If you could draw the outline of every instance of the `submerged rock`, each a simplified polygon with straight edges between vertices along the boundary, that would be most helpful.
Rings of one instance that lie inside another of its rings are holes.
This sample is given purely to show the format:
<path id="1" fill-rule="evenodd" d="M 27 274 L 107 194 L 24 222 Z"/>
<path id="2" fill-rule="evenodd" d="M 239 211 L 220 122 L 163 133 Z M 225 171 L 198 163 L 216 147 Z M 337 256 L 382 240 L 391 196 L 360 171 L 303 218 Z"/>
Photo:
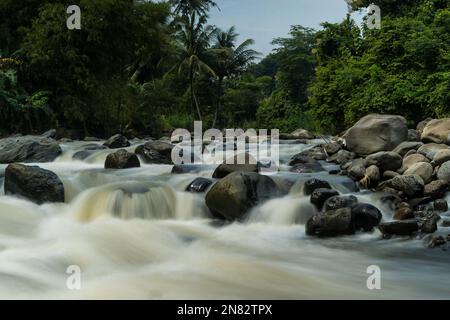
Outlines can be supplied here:
<path id="1" fill-rule="evenodd" d="M 232 221 L 242 219 L 248 211 L 252 207 L 261 202 L 279 195 L 279 191 L 275 183 L 270 177 L 251 172 L 244 173 L 242 172 L 235 172 L 228 175 L 224 178 L 218 181 L 209 191 L 206 196 L 206 204 L 215 217 Z"/>
<path id="2" fill-rule="evenodd" d="M 125 149 L 122 149 L 118 151 L 108 155 L 106 159 L 104 167 L 106 168 L 104 169 L 123 169 L 140 167 L 140 162 L 136 154 L 131 153 L 126 151 Z"/>
<path id="3" fill-rule="evenodd" d="M 203 193 L 204 192 L 211 186 L 213 182 L 212 180 L 200 177 L 192 181 L 186 189 L 187 192 L 199 193 Z"/>
<path id="4" fill-rule="evenodd" d="M 346 141 L 347 148 L 351 151 L 359 155 L 367 155 L 382 151 L 390 151 L 397 147 L 401 143 L 408 139 L 408 131 L 406 119 L 404 117 L 393 115 L 386 115 L 373 114 L 365 116 L 361 119 L 351 128 L 347 131 L 344 137 Z"/>
<path id="5" fill-rule="evenodd" d="M 351 235 L 355 233 L 355 229 L 352 211 L 350 208 L 340 208 L 342 209 L 333 210 L 322 213 L 317 214 L 313 216 L 307 221 L 306 226 L 306 234 L 312 236 L 326 237 L 330 237 L 344 235 Z"/>
<path id="6" fill-rule="evenodd" d="M 17 162 L 29 163 L 30 162 L 53 162 L 62 152 L 62 150 L 57 142 L 50 138 L 39 136 L 22 136 L 18 137 L 13 137 L 2 139 L 0 139 L 0 163 L 5 163 L 5 164 Z"/>
<path id="7" fill-rule="evenodd" d="M 28 199 L 38 204 L 41 204 L 49 202 L 64 202 L 64 187 L 62 182 L 56 174 L 48 170 L 43 169 L 37 166 L 27 166 L 20 164 L 11 164 L 6 168 L 4 186 L 5 194 L 10 195 L 17 195 Z"/>

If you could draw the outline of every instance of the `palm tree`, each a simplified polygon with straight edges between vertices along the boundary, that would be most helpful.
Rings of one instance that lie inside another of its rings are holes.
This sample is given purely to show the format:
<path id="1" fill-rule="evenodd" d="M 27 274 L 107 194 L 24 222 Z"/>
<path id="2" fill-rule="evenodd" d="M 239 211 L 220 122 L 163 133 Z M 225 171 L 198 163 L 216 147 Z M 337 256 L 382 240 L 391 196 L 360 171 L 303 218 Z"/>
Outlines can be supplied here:
<path id="1" fill-rule="evenodd" d="M 255 43 L 253 39 L 248 39 L 246 40 L 236 47 L 236 42 L 239 35 L 237 34 L 234 26 L 225 31 L 217 30 L 216 35 L 216 41 L 214 47 L 214 51 L 216 54 L 214 69 L 217 76 L 218 84 L 218 99 L 213 124 L 214 127 L 218 119 L 221 122 L 222 107 L 221 102 L 223 94 L 223 82 L 226 77 L 231 77 L 239 75 L 245 71 L 246 67 L 261 54 L 250 48 L 249 47 Z"/>
<path id="2" fill-rule="evenodd" d="M 214 0 L 170 0 L 171 5 L 174 7 L 174 14 L 184 16 L 188 16 L 194 13 L 198 16 L 206 16 L 211 7 L 218 7 Z"/>
<path id="3" fill-rule="evenodd" d="M 205 62 L 208 55 L 211 42 L 216 33 L 216 27 L 205 25 L 207 21 L 207 16 L 203 15 L 196 19 L 196 13 L 192 12 L 189 16 L 183 16 L 178 19 L 176 23 L 177 29 L 177 38 L 179 47 L 180 57 L 178 64 L 176 66 L 180 75 L 183 71 L 187 71 L 189 82 L 189 86 L 191 102 L 191 109 L 195 106 L 199 120 L 202 119 L 201 113 L 194 86 L 196 75 L 203 73 L 208 74 L 215 77 L 216 75 L 213 69 Z"/>

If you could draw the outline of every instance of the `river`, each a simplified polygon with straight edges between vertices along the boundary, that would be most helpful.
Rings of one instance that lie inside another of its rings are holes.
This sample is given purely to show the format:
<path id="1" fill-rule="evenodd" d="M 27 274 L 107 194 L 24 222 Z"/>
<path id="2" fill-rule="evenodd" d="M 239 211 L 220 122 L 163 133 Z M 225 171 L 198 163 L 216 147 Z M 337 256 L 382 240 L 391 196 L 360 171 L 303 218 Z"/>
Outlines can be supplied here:
<path id="1" fill-rule="evenodd" d="M 214 168 L 206 166 L 201 172 L 194 174 L 171 175 L 171 165 L 143 165 L 139 168 L 123 170 L 104 170 L 103 166 L 106 156 L 112 150 L 99 150 L 83 161 L 72 160 L 72 155 L 88 142 L 75 142 L 62 145 L 63 154 L 53 162 L 38 165 L 58 174 L 64 184 L 67 203 L 36 205 L 28 201 L 4 195 L 3 188 L 0 193 L 0 299 L 365 299 L 377 299 L 450 298 L 450 252 L 439 249 L 426 249 L 423 239 L 394 238 L 382 241 L 379 231 L 338 238 L 320 239 L 306 236 L 304 226 L 306 220 L 315 210 L 301 191 L 301 181 L 312 175 L 279 173 L 298 180 L 288 195 L 264 203 L 253 209 L 245 222 L 223 225 L 211 220 L 204 202 L 204 195 L 183 192 L 188 184 L 197 177 L 211 177 Z M 360 200 L 377 206 L 383 212 L 384 220 L 391 220 L 393 213 L 381 200 L 380 194 L 357 193 Z M 81 268 L 81 290 L 69 290 L 66 284 L 68 276 L 66 270 L 71 264 Z M 381 290 L 368 290 L 366 282 L 368 277 L 367 268 L 373 265 L 379 266 L 381 271 Z M 311 145 L 281 143 L 280 156 L 283 161 Z M 321 173 L 340 193 L 351 193 L 341 178 Z M 450 234 L 450 228 L 439 227 L 442 234 Z M 135 145 L 127 149 L 133 152 Z"/>

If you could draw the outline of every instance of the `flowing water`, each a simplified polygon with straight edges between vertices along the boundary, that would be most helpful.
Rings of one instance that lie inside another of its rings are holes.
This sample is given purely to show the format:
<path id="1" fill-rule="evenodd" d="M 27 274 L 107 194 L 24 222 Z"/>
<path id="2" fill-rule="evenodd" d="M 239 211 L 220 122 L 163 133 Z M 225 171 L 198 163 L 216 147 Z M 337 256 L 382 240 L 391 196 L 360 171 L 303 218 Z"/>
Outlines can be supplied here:
<path id="1" fill-rule="evenodd" d="M 87 143 L 76 142 L 63 145 L 64 154 L 53 162 L 39 165 L 58 174 L 64 184 L 67 203 L 38 205 L 13 197 L 0 195 L 0 298 L 89 299 L 322 299 L 369 299 L 450 298 L 450 253 L 441 249 L 425 249 L 422 239 L 397 238 L 383 241 L 378 231 L 347 237 L 328 239 L 309 238 L 305 234 L 304 223 L 316 211 L 302 194 L 302 182 L 312 175 L 301 175 L 284 172 L 276 176 L 296 181 L 289 194 L 262 204 L 252 210 L 245 222 L 223 225 L 212 220 L 204 203 L 204 194 L 187 193 L 183 191 L 195 177 L 211 177 L 214 168 L 208 167 L 195 174 L 171 175 L 172 165 L 143 165 L 139 168 L 123 170 L 103 170 L 103 163 L 110 150 L 98 150 L 83 161 L 72 160 L 72 155 Z M 375 205 L 383 211 L 385 221 L 392 218 L 391 209 L 381 201 L 380 195 L 369 193 L 359 193 L 359 200 Z M 368 290 L 366 282 L 368 277 L 367 268 L 375 264 L 381 268 L 381 290 Z M 68 290 L 66 283 L 69 276 L 66 271 L 72 264 L 81 268 L 81 290 Z M 280 144 L 281 161 L 311 146 L 298 144 Z M 342 193 L 351 193 L 343 178 L 320 173 L 321 177 L 329 180 L 334 187 Z M 440 227 L 440 233 L 449 234 L 450 230 Z"/>

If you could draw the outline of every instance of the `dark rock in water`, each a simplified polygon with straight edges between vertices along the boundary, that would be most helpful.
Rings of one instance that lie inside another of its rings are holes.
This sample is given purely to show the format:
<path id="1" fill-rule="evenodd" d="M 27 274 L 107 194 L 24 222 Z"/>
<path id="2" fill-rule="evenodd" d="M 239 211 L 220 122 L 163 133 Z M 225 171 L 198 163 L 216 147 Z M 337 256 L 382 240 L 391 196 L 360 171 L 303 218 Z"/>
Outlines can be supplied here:
<path id="1" fill-rule="evenodd" d="M 202 171 L 203 167 L 202 165 L 188 164 L 183 164 L 179 165 L 174 165 L 171 172 L 173 174 L 177 174 L 196 173 Z"/>
<path id="2" fill-rule="evenodd" d="M 419 176 L 415 175 L 413 176 L 397 176 L 391 180 L 387 181 L 387 186 L 394 189 L 402 192 L 409 197 L 419 196 L 423 193 L 424 187 L 424 182 Z"/>
<path id="3" fill-rule="evenodd" d="M 372 154 L 367 157 L 365 162 L 367 167 L 373 165 L 377 166 L 381 172 L 388 171 L 395 171 L 401 168 L 403 163 L 403 159 L 398 153 L 394 152 L 377 152 L 379 153 Z"/>
<path id="4" fill-rule="evenodd" d="M 248 153 L 246 153 L 243 159 L 242 164 L 237 164 L 241 162 L 239 159 L 239 155 L 227 160 L 222 164 L 217 167 L 213 174 L 213 178 L 221 179 L 234 172 L 252 172 L 256 173 L 260 170 L 257 162 L 255 158 Z"/>
<path id="5" fill-rule="evenodd" d="M 120 134 L 116 134 L 108 139 L 103 145 L 111 149 L 125 148 L 130 146 L 130 142 L 128 140 L 125 136 Z"/>
<path id="6" fill-rule="evenodd" d="M 311 173 L 322 172 L 326 170 L 319 164 L 321 163 L 305 163 L 303 164 L 298 164 L 291 168 L 290 169 L 289 171 L 291 172 L 298 173 Z"/>
<path id="7" fill-rule="evenodd" d="M 313 216 L 307 221 L 306 226 L 306 234 L 312 236 L 326 237 L 330 237 L 344 235 L 350 235 L 354 234 L 355 230 L 352 212 L 350 208 L 344 208 L 317 214 Z"/>
<path id="8" fill-rule="evenodd" d="M 322 210 L 322 208 L 326 200 L 332 197 L 337 196 L 340 194 L 336 191 L 331 189 L 319 188 L 320 189 L 315 189 L 311 195 L 310 202 L 316 206 L 319 210 Z"/>
<path id="9" fill-rule="evenodd" d="M 19 137 L 14 137 L 2 139 L 0 141 L 0 163 L 6 163 L 23 162 L 27 163 L 32 162 L 52 162 L 63 152 L 59 145 L 55 140 L 49 138 L 38 136 L 21 136 Z"/>
<path id="10" fill-rule="evenodd" d="M 270 177 L 251 172 L 246 173 L 240 172 L 235 172 L 228 175 L 224 178 L 218 181 L 209 191 L 206 196 L 206 204 L 215 217 L 232 221 L 242 219 L 248 211 L 250 209 L 259 203 L 279 195 L 279 191 L 274 181 Z"/>
<path id="11" fill-rule="evenodd" d="M 326 181 L 321 180 L 317 179 L 309 179 L 311 180 L 307 180 L 304 184 L 304 194 L 307 195 L 311 195 L 314 191 L 315 190 L 321 188 L 327 189 L 331 189 L 331 188 L 330 184 Z"/>
<path id="12" fill-rule="evenodd" d="M 325 145 L 324 148 L 326 152 L 329 156 L 333 155 L 339 152 L 342 148 L 342 144 L 338 142 L 332 142 Z"/>
<path id="13" fill-rule="evenodd" d="M 199 177 L 192 181 L 186 189 L 187 192 L 199 193 L 203 193 L 204 192 L 210 187 L 213 182 L 212 180 L 204 178 Z"/>
<path id="14" fill-rule="evenodd" d="M 72 157 L 75 160 L 84 160 L 86 159 L 95 153 L 96 151 L 101 150 L 108 149 L 107 147 L 102 145 L 96 144 L 89 144 L 85 146 L 84 145 L 84 150 L 76 152 Z"/>
<path id="15" fill-rule="evenodd" d="M 436 180 L 424 186 L 424 196 L 428 196 L 434 198 L 432 199 L 436 199 L 443 198 L 445 194 L 449 189 L 449 185 L 450 184 L 445 181 L 441 180 Z"/>
<path id="16" fill-rule="evenodd" d="M 437 223 L 440 219 L 440 217 L 433 213 L 428 214 L 419 220 L 419 228 L 422 233 L 425 233 L 430 234 L 435 233 L 438 229 Z"/>
<path id="17" fill-rule="evenodd" d="M 172 149 L 175 147 L 171 144 L 166 142 L 160 141 L 151 141 L 137 147 L 135 151 L 137 155 L 141 156 L 146 163 L 155 164 L 172 164 Z"/>
<path id="18" fill-rule="evenodd" d="M 351 208 L 354 219 L 355 230 L 359 230 L 370 231 L 380 223 L 382 219 L 382 214 L 377 208 L 372 205 L 368 204 L 357 204 Z"/>
<path id="19" fill-rule="evenodd" d="M 378 225 L 378 227 L 382 234 L 386 236 L 396 235 L 401 236 L 410 236 L 414 233 L 419 231 L 419 226 L 418 222 L 414 219 L 410 219 L 412 220 L 407 220 L 390 222 L 382 223 Z"/>
<path id="20" fill-rule="evenodd" d="M 434 248 L 442 246 L 446 244 L 446 239 L 442 236 L 436 236 L 438 237 L 433 237 L 429 243 L 428 243 L 427 247 L 430 248 Z"/>
<path id="21" fill-rule="evenodd" d="M 444 199 L 439 199 L 435 201 L 434 200 L 433 207 L 435 211 L 444 212 L 448 211 L 449 207 L 448 206 L 448 202 Z"/>
<path id="22" fill-rule="evenodd" d="M 130 153 L 125 150 L 126 149 L 122 149 L 118 151 L 108 155 L 105 162 L 105 169 L 123 169 L 140 167 L 140 162 L 136 154 Z"/>
<path id="23" fill-rule="evenodd" d="M 355 153 L 344 150 L 340 150 L 340 151 L 332 156 L 328 159 L 329 161 L 339 163 L 337 164 L 343 165 L 349 162 L 355 158 Z"/>
<path id="24" fill-rule="evenodd" d="M 347 148 L 351 151 L 359 155 L 367 155 L 382 151 L 391 151 L 401 143 L 407 140 L 408 136 L 408 129 L 406 119 L 400 116 L 371 114 L 364 117 L 360 120 L 351 128 L 347 131 L 344 137 L 346 141 Z"/>
<path id="25" fill-rule="evenodd" d="M 398 209 L 394 215 L 394 220 L 406 220 L 413 219 L 414 217 L 414 213 L 412 209 L 408 207 L 402 207 Z"/>
<path id="26" fill-rule="evenodd" d="M 417 150 L 424 145 L 422 142 L 414 142 L 408 141 L 410 142 L 403 142 L 392 151 L 397 153 L 402 157 L 403 157 L 411 150 Z"/>
<path id="27" fill-rule="evenodd" d="M 289 163 L 290 166 L 293 166 L 298 164 L 313 163 L 317 163 L 317 160 L 316 160 L 309 156 L 300 153 L 292 157 Z"/>
<path id="28" fill-rule="evenodd" d="M 64 185 L 56 174 L 48 170 L 43 169 L 37 166 L 27 166 L 19 164 L 10 164 L 6 169 L 4 186 L 5 194 L 10 195 L 17 195 L 28 199 L 38 204 L 41 204 L 49 202 L 64 202 Z"/>
<path id="29" fill-rule="evenodd" d="M 324 205 L 324 211 L 328 211 L 335 210 L 343 208 L 351 208 L 355 206 L 358 202 L 358 200 L 355 196 L 349 195 L 351 196 L 335 196 L 328 199 L 327 200 Z"/>

